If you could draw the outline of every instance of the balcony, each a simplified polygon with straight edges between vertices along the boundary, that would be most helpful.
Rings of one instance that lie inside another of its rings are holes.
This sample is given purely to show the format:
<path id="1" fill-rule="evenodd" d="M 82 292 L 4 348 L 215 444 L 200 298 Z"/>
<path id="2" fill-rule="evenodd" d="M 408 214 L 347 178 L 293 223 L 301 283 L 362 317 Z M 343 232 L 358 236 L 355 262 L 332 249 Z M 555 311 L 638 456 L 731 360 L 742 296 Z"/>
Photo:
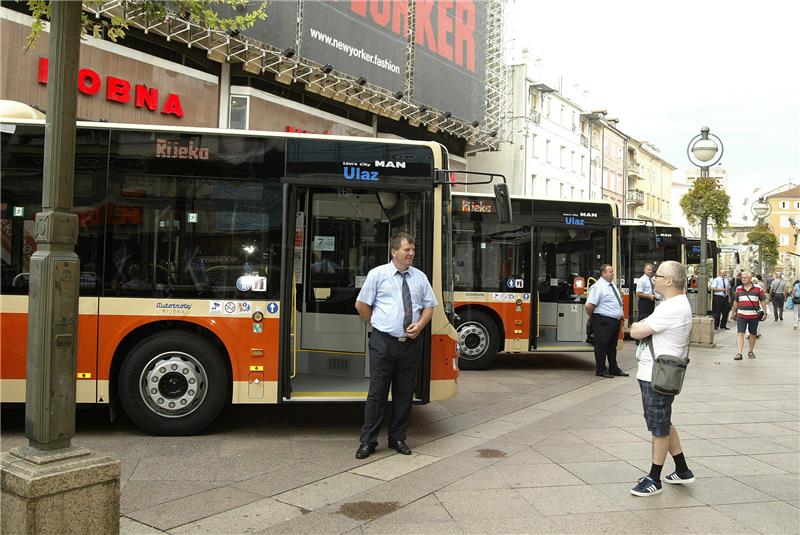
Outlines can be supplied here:
<path id="1" fill-rule="evenodd" d="M 628 205 L 643 206 L 645 201 L 645 195 L 643 191 L 637 190 L 628 190 L 626 200 Z"/>
<path id="2" fill-rule="evenodd" d="M 643 178 L 642 165 L 637 162 L 629 161 L 627 164 L 627 168 L 629 175 L 635 175 L 638 177 Z"/>
<path id="3" fill-rule="evenodd" d="M 589 140 L 587 136 L 583 135 L 581 135 L 581 145 L 586 148 L 590 147 L 589 146 Z"/>
<path id="4" fill-rule="evenodd" d="M 537 125 L 540 124 L 541 119 L 541 115 L 540 112 L 532 109 L 530 112 L 530 120 Z"/>

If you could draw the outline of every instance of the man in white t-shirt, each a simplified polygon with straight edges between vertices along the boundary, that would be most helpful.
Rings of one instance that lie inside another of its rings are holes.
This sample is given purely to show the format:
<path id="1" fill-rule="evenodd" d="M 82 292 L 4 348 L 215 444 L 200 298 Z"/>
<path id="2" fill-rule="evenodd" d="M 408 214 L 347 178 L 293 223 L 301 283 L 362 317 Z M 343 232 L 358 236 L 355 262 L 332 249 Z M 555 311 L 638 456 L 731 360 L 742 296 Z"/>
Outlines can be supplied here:
<path id="1" fill-rule="evenodd" d="M 651 382 L 654 355 L 687 356 L 692 324 L 691 308 L 685 293 L 685 267 L 677 261 L 667 261 L 660 264 L 654 277 L 655 291 L 662 296 L 661 303 L 652 314 L 642 321 L 634 323 L 631 327 L 630 333 L 633 338 L 642 340 L 650 337 L 649 341 L 638 346 L 636 355 L 638 363 L 637 379 L 640 386 L 646 423 L 653 437 L 651 473 L 640 479 L 630 493 L 637 496 L 650 496 L 660 493 L 662 489 L 660 475 L 668 451 L 674 458 L 676 471 L 665 477 L 665 483 L 676 484 L 692 483 L 695 477 L 686 464 L 677 430 L 671 425 L 671 408 L 674 397 L 658 393 L 652 389 Z M 652 343 L 653 353 L 649 350 Z"/>

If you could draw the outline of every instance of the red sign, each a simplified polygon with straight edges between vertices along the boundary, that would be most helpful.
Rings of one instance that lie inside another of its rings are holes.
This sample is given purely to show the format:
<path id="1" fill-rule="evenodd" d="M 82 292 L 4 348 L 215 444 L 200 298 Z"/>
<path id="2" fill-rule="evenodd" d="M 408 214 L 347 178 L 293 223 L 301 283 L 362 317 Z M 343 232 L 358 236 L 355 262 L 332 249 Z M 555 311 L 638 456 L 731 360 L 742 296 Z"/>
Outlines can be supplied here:
<path id="1" fill-rule="evenodd" d="M 107 76 L 105 80 L 105 98 L 110 101 L 122 103 L 129 103 L 132 97 L 131 92 L 131 83 L 124 79 L 111 76 Z M 142 84 L 135 84 L 133 91 L 134 106 L 138 108 L 145 108 L 151 111 L 157 111 L 159 104 L 159 93 L 157 88 L 149 88 Z M 102 88 L 101 78 L 94 70 L 84 68 L 79 70 L 78 77 L 78 91 L 89 96 L 98 94 Z M 179 95 L 170 92 L 164 100 L 160 110 L 161 114 L 173 115 L 180 118 L 184 115 Z M 40 57 L 38 67 L 38 83 L 47 85 L 49 60 L 45 57 Z"/>
<path id="2" fill-rule="evenodd" d="M 461 211 L 467 213 L 494 213 L 493 207 L 490 201 L 477 200 L 473 201 L 469 200 L 461 200 Z"/>

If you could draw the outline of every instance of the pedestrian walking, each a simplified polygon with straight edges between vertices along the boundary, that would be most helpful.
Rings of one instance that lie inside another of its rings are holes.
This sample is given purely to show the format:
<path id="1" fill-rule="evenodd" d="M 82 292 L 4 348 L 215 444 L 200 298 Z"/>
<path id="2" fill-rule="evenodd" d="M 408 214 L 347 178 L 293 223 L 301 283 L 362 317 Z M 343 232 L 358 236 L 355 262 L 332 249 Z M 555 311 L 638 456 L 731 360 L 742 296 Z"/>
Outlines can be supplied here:
<path id="1" fill-rule="evenodd" d="M 793 327 L 796 331 L 800 326 L 800 280 L 796 279 L 793 285 L 791 293 L 791 298 L 793 302 L 795 313 L 795 321 Z"/>
<path id="2" fill-rule="evenodd" d="M 769 299 L 773 306 L 773 311 L 774 321 L 783 321 L 783 310 L 788 287 L 783 277 L 782 273 L 778 273 L 771 283 L 769 291 Z"/>
<path id="3" fill-rule="evenodd" d="M 668 452 L 672 455 L 675 465 L 675 471 L 664 478 L 664 482 L 671 484 L 687 484 L 695 481 L 695 476 L 687 465 L 677 429 L 671 424 L 671 413 L 674 396 L 662 394 L 653 390 L 651 383 L 653 364 L 652 354 L 677 356 L 683 358 L 687 356 L 692 324 L 691 306 L 685 293 L 685 267 L 678 262 L 666 261 L 659 265 L 655 278 L 655 289 L 662 296 L 661 303 L 649 317 L 632 325 L 630 332 L 631 336 L 642 341 L 637 350 L 638 371 L 636 375 L 640 388 L 646 424 L 652 435 L 652 456 L 650 472 L 639 480 L 630 493 L 636 496 L 651 496 L 662 492 L 661 472 Z"/>
<path id="4" fill-rule="evenodd" d="M 714 325 L 715 329 L 728 330 L 727 323 L 728 316 L 730 309 L 728 299 L 729 290 L 730 290 L 727 271 L 722 271 L 713 279 L 711 284 L 712 288 L 712 312 L 714 320 Z"/>
<path id="5" fill-rule="evenodd" d="M 643 275 L 638 280 L 636 286 L 636 294 L 638 298 L 638 321 L 641 321 L 650 315 L 655 308 L 656 300 L 659 298 L 654 289 L 654 282 L 652 277 L 656 267 L 651 263 L 645 263 Z"/>
<path id="6" fill-rule="evenodd" d="M 767 319 L 767 309 L 766 296 L 762 288 L 754 283 L 750 272 L 744 271 L 741 276 L 743 282 L 741 286 L 737 287 L 735 300 L 731 312 L 731 319 L 737 319 L 737 345 L 738 351 L 733 360 L 742 360 L 742 354 L 744 345 L 745 331 L 749 333 L 748 341 L 749 345 L 748 358 L 756 358 L 754 350 L 757 339 L 759 321 Z"/>
<path id="7" fill-rule="evenodd" d="M 355 306 L 361 318 L 372 326 L 369 342 L 370 383 L 365 408 L 365 415 L 356 458 L 365 459 L 376 449 L 390 387 L 392 394 L 392 408 L 388 434 L 388 446 L 403 455 L 410 455 L 413 451 L 405 444 L 421 352 L 420 335 L 430 320 L 437 302 L 430 284 L 424 273 L 412 266 L 415 253 L 415 240 L 410 234 L 403 232 L 393 235 L 390 242 L 391 261 L 370 270 L 357 298 Z"/>
<path id="8" fill-rule="evenodd" d="M 601 267 L 601 278 L 591 287 L 585 308 L 590 319 L 594 336 L 594 350 L 596 362 L 596 375 L 608 378 L 619 376 L 626 377 L 630 375 L 622 371 L 618 366 L 616 358 L 616 347 L 623 316 L 622 300 L 618 291 L 613 283 L 614 271 L 613 266 L 604 263 Z"/>

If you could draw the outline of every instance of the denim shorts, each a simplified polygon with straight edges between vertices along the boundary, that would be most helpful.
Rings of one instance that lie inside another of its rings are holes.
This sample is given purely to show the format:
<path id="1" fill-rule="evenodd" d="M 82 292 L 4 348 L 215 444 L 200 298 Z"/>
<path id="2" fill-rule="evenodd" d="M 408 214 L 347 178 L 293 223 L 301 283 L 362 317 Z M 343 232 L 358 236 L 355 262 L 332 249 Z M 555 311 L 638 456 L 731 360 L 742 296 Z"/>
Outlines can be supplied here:
<path id="1" fill-rule="evenodd" d="M 742 318 L 737 316 L 737 333 L 744 333 L 748 330 L 751 335 L 756 335 L 759 323 L 759 319 L 755 317 L 751 319 L 747 318 Z"/>
<path id="2" fill-rule="evenodd" d="M 653 436 L 662 437 L 669 435 L 671 424 L 671 406 L 675 396 L 665 395 L 657 392 L 653 390 L 649 381 L 638 380 L 642 396 L 642 401 L 647 428 L 651 432 Z"/>

